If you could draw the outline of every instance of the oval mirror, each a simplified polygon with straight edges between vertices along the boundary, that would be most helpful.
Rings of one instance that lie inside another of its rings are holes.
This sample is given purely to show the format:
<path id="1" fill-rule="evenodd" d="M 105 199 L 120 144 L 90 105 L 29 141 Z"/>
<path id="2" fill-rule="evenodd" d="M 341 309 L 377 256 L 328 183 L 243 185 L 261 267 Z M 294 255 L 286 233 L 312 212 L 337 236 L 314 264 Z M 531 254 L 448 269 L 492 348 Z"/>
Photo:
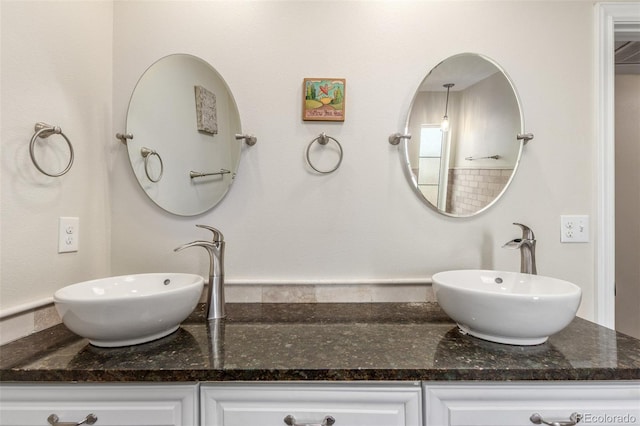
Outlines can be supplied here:
<path id="1" fill-rule="evenodd" d="M 519 101 L 514 86 L 503 70 L 493 61 L 481 55 L 466 53 L 453 56 L 438 64 L 422 82 L 412 102 L 408 116 L 405 133 L 412 135 L 411 139 L 404 139 L 403 154 L 407 178 L 418 195 L 426 204 L 443 214 L 456 217 L 471 216 L 483 211 L 495 203 L 506 190 L 516 171 L 524 144 L 517 136 L 523 133 L 523 119 Z"/>
<path id="2" fill-rule="evenodd" d="M 149 67 L 137 82 L 128 107 L 126 126 L 127 132 L 133 137 L 127 141 L 129 158 L 134 173 L 141 187 L 153 202 L 168 212 L 183 216 L 193 216 L 211 209 L 224 197 L 235 177 L 241 153 L 241 144 L 234 136 L 241 133 L 240 117 L 233 97 L 223 78 L 206 62 L 194 56 L 185 54 L 173 54 L 160 59 Z"/>

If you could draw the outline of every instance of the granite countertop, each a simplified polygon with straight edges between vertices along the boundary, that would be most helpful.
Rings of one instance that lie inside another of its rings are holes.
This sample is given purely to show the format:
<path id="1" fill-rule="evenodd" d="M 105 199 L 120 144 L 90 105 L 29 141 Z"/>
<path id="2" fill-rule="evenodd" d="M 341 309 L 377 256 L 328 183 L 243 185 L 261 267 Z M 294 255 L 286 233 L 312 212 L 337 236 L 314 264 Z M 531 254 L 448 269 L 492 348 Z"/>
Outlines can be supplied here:
<path id="1" fill-rule="evenodd" d="M 407 381 L 478 380 L 498 381 L 513 380 L 640 380 L 640 341 L 579 318 L 541 345 L 525 347 L 511 346 L 488 342 L 462 334 L 436 303 L 379 303 L 375 304 L 227 304 L 227 319 L 208 323 L 204 320 L 203 305 L 199 307 L 176 333 L 156 341 L 126 348 L 98 348 L 72 333 L 62 324 L 0 347 L 0 381 L 166 382 L 221 381 L 360 380 Z"/>

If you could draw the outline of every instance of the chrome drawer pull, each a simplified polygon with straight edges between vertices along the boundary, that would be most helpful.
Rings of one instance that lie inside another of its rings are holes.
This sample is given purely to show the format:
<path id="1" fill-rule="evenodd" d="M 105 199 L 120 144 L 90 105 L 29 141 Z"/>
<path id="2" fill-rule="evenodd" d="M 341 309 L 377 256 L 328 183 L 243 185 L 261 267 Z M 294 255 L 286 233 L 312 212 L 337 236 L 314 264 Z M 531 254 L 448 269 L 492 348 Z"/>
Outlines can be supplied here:
<path id="1" fill-rule="evenodd" d="M 289 426 L 330 426 L 335 423 L 335 419 L 331 416 L 327 416 L 323 419 L 321 423 L 297 423 L 295 417 L 291 415 L 287 415 L 284 419 L 284 423 Z"/>
<path id="2" fill-rule="evenodd" d="M 553 426 L 573 426 L 578 424 L 582 420 L 582 415 L 575 412 L 570 415 L 569 421 L 546 421 L 539 413 L 535 413 L 531 415 L 530 420 L 533 424 L 543 424 Z"/>
<path id="3" fill-rule="evenodd" d="M 90 414 L 85 417 L 82 421 L 78 422 L 59 422 L 59 417 L 55 414 L 51 414 L 47 419 L 48 423 L 53 426 L 78 426 L 86 424 L 87 425 L 92 425 L 96 423 L 98 419 L 94 414 Z"/>

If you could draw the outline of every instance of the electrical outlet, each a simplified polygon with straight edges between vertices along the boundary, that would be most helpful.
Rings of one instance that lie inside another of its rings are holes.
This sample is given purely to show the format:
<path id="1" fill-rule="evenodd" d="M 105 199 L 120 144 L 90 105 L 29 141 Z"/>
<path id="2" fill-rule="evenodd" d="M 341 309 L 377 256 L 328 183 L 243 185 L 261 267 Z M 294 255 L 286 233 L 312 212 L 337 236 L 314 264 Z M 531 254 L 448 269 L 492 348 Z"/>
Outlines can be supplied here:
<path id="1" fill-rule="evenodd" d="M 78 252 L 79 230 L 79 217 L 59 217 L 58 253 L 74 252 Z"/>
<path id="2" fill-rule="evenodd" d="M 561 242 L 566 243 L 580 243 L 589 242 L 589 216 L 585 215 L 561 215 Z"/>

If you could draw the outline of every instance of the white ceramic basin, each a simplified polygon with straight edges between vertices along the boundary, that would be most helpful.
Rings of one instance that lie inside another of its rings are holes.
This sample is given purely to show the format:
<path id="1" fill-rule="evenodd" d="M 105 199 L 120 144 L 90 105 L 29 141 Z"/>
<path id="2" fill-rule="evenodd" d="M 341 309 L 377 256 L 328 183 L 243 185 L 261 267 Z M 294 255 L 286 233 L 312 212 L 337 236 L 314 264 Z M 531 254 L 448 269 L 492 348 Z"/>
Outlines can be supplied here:
<path id="1" fill-rule="evenodd" d="M 55 306 L 64 324 L 73 332 L 88 339 L 94 346 L 111 347 L 134 345 L 161 338 L 177 330 L 180 324 L 195 308 L 200 298 L 204 283 L 203 278 L 197 275 L 174 273 L 151 273 L 105 278 L 73 284 L 58 290 L 54 295 Z"/>
<path id="2" fill-rule="evenodd" d="M 519 273 L 485 270 L 458 270 L 437 273 L 433 277 L 433 286 L 437 300 L 444 311 L 455 321 L 462 332 L 483 339 L 495 342 L 516 345 L 534 345 L 544 343 L 549 336 L 565 328 L 574 318 L 581 300 L 581 289 L 573 283 L 549 277 Z"/>

